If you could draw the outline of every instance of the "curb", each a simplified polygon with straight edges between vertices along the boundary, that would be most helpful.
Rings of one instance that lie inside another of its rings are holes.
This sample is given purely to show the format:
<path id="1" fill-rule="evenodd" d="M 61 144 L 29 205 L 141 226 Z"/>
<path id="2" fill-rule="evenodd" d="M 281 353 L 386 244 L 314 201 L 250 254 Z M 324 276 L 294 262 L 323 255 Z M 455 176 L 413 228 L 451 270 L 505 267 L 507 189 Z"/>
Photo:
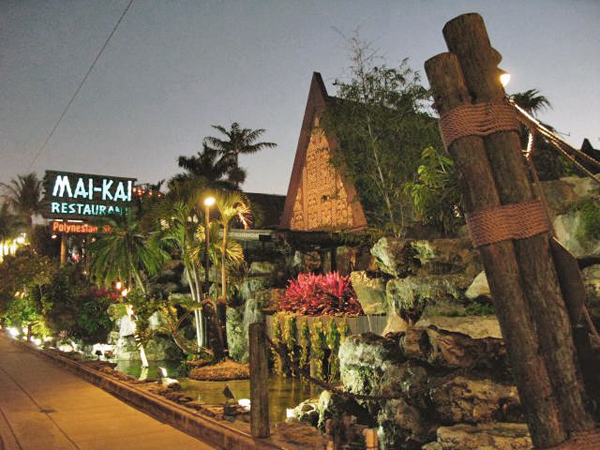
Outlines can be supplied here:
<path id="1" fill-rule="evenodd" d="M 169 401 L 160 396 L 147 392 L 136 387 L 115 379 L 70 359 L 35 348 L 25 343 L 10 339 L 28 351 L 45 357 L 65 368 L 94 385 L 147 414 L 213 446 L 230 450 L 283 450 L 284 448 L 277 445 L 268 438 L 262 439 L 254 438 L 249 434 L 208 417 L 199 415 L 182 406 Z"/>

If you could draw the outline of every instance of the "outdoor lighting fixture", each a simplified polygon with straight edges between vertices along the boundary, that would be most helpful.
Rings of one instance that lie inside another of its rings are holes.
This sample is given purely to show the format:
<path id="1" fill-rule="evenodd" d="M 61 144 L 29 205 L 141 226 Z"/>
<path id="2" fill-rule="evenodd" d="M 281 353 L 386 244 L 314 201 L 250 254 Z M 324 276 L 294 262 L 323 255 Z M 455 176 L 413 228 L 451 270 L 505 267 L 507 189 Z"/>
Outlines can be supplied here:
<path id="1" fill-rule="evenodd" d="M 214 197 L 210 196 L 204 200 L 204 205 L 208 207 L 214 205 L 215 201 L 216 201 Z"/>
<path id="2" fill-rule="evenodd" d="M 25 242 L 25 237 L 22 235 L 16 238 L 16 242 L 19 244 L 24 244 Z"/>
<path id="3" fill-rule="evenodd" d="M 18 330 L 15 328 L 9 328 L 8 331 L 11 336 L 15 338 L 20 334 L 19 330 Z"/>
<path id="4" fill-rule="evenodd" d="M 55 235 L 54 233 L 51 237 L 51 239 L 56 239 L 57 237 L 56 233 Z"/>
<path id="5" fill-rule="evenodd" d="M 122 297 L 126 297 L 129 291 L 128 289 L 125 289 L 121 291 L 121 293 Z"/>
<path id="6" fill-rule="evenodd" d="M 511 75 L 507 72 L 501 69 L 499 69 L 499 75 L 500 81 L 503 87 L 505 87 L 509 84 L 511 77 Z"/>
<path id="7" fill-rule="evenodd" d="M 34 341 L 33 341 L 36 346 L 40 346 L 42 344 L 42 340 L 38 338 L 35 338 Z"/>
<path id="8" fill-rule="evenodd" d="M 294 413 L 294 409 L 292 408 L 287 408 L 286 411 L 286 418 L 293 418 L 295 417 Z"/>
<path id="9" fill-rule="evenodd" d="M 119 281 L 117 281 L 115 285 L 115 287 L 118 291 L 119 290 L 122 288 L 122 283 Z"/>
<path id="10" fill-rule="evenodd" d="M 240 399 L 238 402 L 238 404 L 246 410 L 249 411 L 251 407 L 251 400 L 249 399 Z"/>

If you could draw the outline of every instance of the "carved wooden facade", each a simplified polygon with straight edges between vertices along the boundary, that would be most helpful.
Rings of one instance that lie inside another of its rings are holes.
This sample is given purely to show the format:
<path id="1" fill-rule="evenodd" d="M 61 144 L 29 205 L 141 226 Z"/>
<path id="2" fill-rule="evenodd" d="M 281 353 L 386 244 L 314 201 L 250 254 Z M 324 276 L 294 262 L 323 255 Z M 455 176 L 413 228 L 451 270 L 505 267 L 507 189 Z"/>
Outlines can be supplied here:
<path id="1" fill-rule="evenodd" d="M 325 231 L 356 230 L 365 228 L 368 224 L 352 183 L 344 177 L 343 169 L 334 168 L 330 162 L 332 152 L 337 151 L 337 142 L 332 136 L 328 136 L 319 125 L 319 120 L 329 100 L 321 75 L 314 72 L 297 149 L 281 224 L 281 228 L 306 231 Z"/>

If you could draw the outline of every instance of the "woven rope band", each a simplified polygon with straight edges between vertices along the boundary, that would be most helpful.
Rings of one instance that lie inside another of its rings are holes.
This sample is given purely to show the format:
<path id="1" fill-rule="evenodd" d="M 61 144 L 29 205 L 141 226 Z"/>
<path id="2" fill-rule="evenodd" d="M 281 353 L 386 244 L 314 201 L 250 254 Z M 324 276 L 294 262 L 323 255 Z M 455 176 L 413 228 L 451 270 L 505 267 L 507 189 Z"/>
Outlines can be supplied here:
<path id="1" fill-rule="evenodd" d="M 513 106 L 505 104 L 482 103 L 474 105 L 464 105 L 457 107 L 442 115 L 439 122 L 441 132 L 446 148 L 449 148 L 450 144 L 461 137 L 472 136 L 486 136 L 497 132 L 506 131 L 519 131 L 520 127 L 520 123 L 515 113 Z"/>
<path id="2" fill-rule="evenodd" d="M 499 242 L 512 239 L 525 239 L 548 231 L 547 220 L 541 202 L 537 200 L 501 206 L 494 209 L 476 211 L 466 215 L 466 221 L 470 231 L 472 240 L 475 247 Z"/>

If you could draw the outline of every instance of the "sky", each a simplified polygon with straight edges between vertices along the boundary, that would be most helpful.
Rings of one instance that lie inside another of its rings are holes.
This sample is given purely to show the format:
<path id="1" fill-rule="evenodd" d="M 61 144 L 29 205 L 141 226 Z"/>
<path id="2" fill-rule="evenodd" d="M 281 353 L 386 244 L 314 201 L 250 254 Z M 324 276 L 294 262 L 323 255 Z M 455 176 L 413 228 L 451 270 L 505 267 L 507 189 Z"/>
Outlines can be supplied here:
<path id="1" fill-rule="evenodd" d="M 537 88 L 554 106 L 539 117 L 556 128 L 571 145 L 578 148 L 586 136 L 595 148 L 600 148 L 600 0 L 369 0 L 135 0 L 49 141 L 43 146 L 127 6 L 130 0 L 0 0 L 0 183 L 33 171 L 42 177 L 46 169 L 137 178 L 142 183 L 168 179 L 180 171 L 176 163 L 179 155 L 191 156 L 200 150 L 204 136 L 221 136 L 210 125 L 230 126 L 233 121 L 248 129 L 266 128 L 263 140 L 278 143 L 278 147 L 239 159 L 249 174 L 243 188 L 248 192 L 286 194 L 313 70 L 322 73 L 330 95 L 335 94 L 334 80 L 348 77 L 347 37 L 358 29 L 363 40 L 371 41 L 391 67 L 408 57 L 410 66 L 421 73 L 424 85 L 428 85 L 423 67 L 424 61 L 446 50 L 442 34 L 443 24 L 462 13 L 477 12 L 483 16 L 492 45 L 504 56 L 500 67 L 513 75 L 507 93 Z"/>

